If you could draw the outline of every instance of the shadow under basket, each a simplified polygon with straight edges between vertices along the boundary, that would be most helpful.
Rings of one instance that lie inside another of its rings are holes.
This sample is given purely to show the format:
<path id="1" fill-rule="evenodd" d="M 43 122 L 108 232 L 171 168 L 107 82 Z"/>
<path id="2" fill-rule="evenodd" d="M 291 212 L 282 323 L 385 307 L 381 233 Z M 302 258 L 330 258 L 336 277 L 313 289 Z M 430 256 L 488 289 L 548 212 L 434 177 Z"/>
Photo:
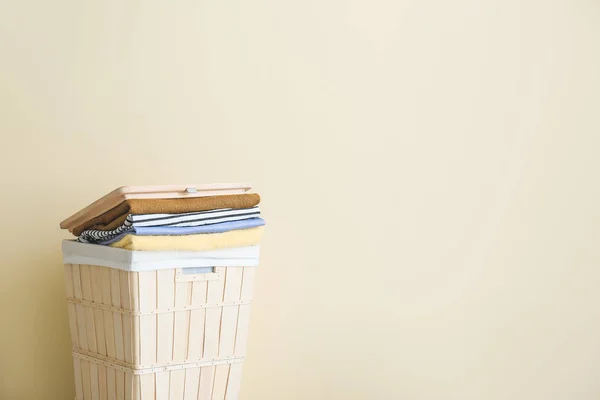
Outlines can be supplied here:
<path id="1" fill-rule="evenodd" d="M 138 400 L 233 400 L 238 398 L 243 362 L 245 356 L 255 272 L 259 257 L 259 246 L 200 252 L 149 252 L 131 251 L 64 240 L 63 252 L 68 310 L 73 349 L 76 395 L 76 400 L 109 399 Z"/>

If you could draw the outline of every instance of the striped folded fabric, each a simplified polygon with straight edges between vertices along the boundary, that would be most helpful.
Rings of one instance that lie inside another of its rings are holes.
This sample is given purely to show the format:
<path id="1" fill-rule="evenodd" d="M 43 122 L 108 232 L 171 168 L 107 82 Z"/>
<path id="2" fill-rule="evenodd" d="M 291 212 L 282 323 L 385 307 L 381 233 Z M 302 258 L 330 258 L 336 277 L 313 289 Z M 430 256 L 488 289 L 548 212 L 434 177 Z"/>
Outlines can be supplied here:
<path id="1" fill-rule="evenodd" d="M 175 236 L 186 235 L 222 233 L 234 230 L 241 230 L 264 226 L 266 222 L 261 218 L 252 218 L 242 220 L 225 222 L 214 224 L 209 224 L 200 226 L 180 227 L 161 226 L 151 227 L 133 227 L 130 231 L 121 233 L 121 234 L 111 239 L 98 242 L 96 244 L 109 245 L 120 240 L 126 235 L 147 236 Z"/>
<path id="2" fill-rule="evenodd" d="M 111 230 L 104 230 L 90 229 L 83 231 L 77 239 L 79 242 L 90 243 L 107 244 L 117 238 L 129 233 L 135 234 L 137 228 L 158 227 L 181 228 L 198 227 L 208 225 L 216 225 L 234 221 L 240 221 L 259 218 L 260 214 L 259 205 L 254 207 L 242 209 L 223 209 L 175 214 L 129 214 L 122 225 L 115 229 Z M 187 229 L 181 229 L 181 233 L 174 233 L 175 229 L 169 229 L 170 234 L 174 235 L 181 234 L 199 233 L 203 230 L 198 230 L 191 232 Z M 244 229 L 239 227 L 235 228 L 232 224 L 231 229 Z M 223 232 L 218 229 L 214 232 Z M 145 229 L 141 229 L 142 235 Z"/>

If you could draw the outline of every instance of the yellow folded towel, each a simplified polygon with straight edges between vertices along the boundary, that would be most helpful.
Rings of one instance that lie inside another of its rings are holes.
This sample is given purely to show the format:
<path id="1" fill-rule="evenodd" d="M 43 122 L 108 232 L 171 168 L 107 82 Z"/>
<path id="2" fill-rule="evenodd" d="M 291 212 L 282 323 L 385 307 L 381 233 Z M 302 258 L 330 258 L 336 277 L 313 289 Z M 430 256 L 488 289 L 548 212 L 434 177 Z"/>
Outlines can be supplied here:
<path id="1" fill-rule="evenodd" d="M 261 226 L 254 228 L 228 231 L 223 233 L 161 236 L 139 236 L 130 234 L 126 235 L 118 241 L 111 244 L 109 246 L 130 250 L 157 251 L 205 251 L 224 248 L 228 248 L 250 246 L 259 244 L 265 227 Z"/>

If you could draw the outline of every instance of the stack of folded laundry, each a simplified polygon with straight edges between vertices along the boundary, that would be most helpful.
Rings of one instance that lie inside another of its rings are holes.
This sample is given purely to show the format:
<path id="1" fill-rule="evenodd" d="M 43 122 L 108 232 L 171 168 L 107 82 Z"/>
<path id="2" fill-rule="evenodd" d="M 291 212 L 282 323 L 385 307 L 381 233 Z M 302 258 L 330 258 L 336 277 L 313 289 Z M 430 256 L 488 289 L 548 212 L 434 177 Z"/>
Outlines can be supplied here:
<path id="1" fill-rule="evenodd" d="M 257 194 L 235 194 L 203 197 L 164 199 L 127 199 L 117 206 L 93 218 L 87 220 L 71 230 L 79 242 L 97 244 L 130 250 L 163 251 L 169 250 L 188 251 L 204 251 L 235 247 L 259 245 L 265 222 L 260 216 L 259 203 L 261 197 Z"/>

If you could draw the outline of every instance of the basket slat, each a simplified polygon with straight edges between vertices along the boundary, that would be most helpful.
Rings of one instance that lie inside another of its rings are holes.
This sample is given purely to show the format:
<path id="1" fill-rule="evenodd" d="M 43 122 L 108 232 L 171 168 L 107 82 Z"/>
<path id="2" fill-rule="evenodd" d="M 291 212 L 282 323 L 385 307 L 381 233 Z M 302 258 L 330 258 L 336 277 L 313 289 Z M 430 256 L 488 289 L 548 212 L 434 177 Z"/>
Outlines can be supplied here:
<path id="1" fill-rule="evenodd" d="M 243 364 L 231 364 L 230 367 L 228 380 L 226 393 L 225 400 L 237 400 L 238 398 L 241 385 L 241 378 L 242 374 Z"/>
<path id="2" fill-rule="evenodd" d="M 125 396 L 125 372 L 117 370 L 115 370 L 116 393 L 116 399 L 119 400 L 124 400 Z"/>
<path id="3" fill-rule="evenodd" d="M 111 368 L 106 368 L 106 383 L 107 389 L 108 399 L 111 400 L 115 399 L 116 395 L 116 393 L 115 370 Z"/>
<path id="4" fill-rule="evenodd" d="M 250 320 L 251 306 L 249 305 L 240 305 L 239 310 L 237 324 L 238 327 L 236 333 L 235 341 L 234 354 L 236 357 L 240 357 L 245 356 L 247 348 L 248 329 Z"/>
<path id="5" fill-rule="evenodd" d="M 239 310 L 239 306 L 228 306 L 222 308 L 222 314 L 220 334 L 219 353 L 220 356 L 233 354 L 234 350 Z M 226 271 L 225 285 L 223 298 L 223 302 L 236 301 L 240 299 L 243 270 L 242 268 L 228 268 Z"/>
<path id="6" fill-rule="evenodd" d="M 157 315 L 157 363 L 162 364 L 173 360 L 173 341 L 174 319 L 174 313 L 163 313 Z M 167 270 L 160 270 L 156 271 L 157 287 L 157 309 L 166 309 L 173 308 L 175 304 L 175 296 L 174 292 L 175 288 L 175 270 L 171 269 Z M 157 391 L 158 389 L 158 380 L 157 382 Z M 168 398 L 168 394 L 165 398 Z"/>
<path id="7" fill-rule="evenodd" d="M 79 347 L 87 350 L 88 346 L 85 322 L 85 315 L 84 311 L 83 306 L 79 305 L 75 305 L 76 320 L 77 330 L 77 335 Z M 71 265 L 72 270 L 73 288 L 73 293 L 75 298 L 82 300 L 83 298 L 81 287 L 80 265 L 76 264 Z"/>
<path id="8" fill-rule="evenodd" d="M 83 399 L 90 399 L 91 397 L 91 383 L 90 368 L 90 364 L 91 363 L 82 361 L 81 364 L 82 381 L 83 391 Z"/>
<path id="9" fill-rule="evenodd" d="M 240 305 L 239 309 L 236 334 L 235 340 L 234 353 L 237 356 L 242 356 L 246 354 L 248 332 L 250 317 L 251 306 L 248 304 Z M 255 268 L 249 267 L 244 267 L 243 271 L 240 298 L 243 301 L 248 301 L 252 299 L 252 295 L 254 283 Z"/>
<path id="10" fill-rule="evenodd" d="M 185 370 L 179 370 L 177 371 L 171 371 L 170 376 L 169 399 L 184 399 L 185 372 Z"/>
<path id="11" fill-rule="evenodd" d="M 214 379 L 212 398 L 215 399 L 224 399 L 227 386 L 227 380 L 229 373 L 230 365 L 220 365 L 216 367 Z"/>
<path id="12" fill-rule="evenodd" d="M 69 303 L 67 304 L 68 310 L 69 324 L 70 330 L 70 334 L 72 341 L 73 345 L 79 347 L 79 341 L 77 328 L 76 315 L 76 305 Z M 74 289 L 72 272 L 73 270 L 73 266 L 68 264 L 65 267 L 66 293 L 68 298 L 74 297 Z"/>
<path id="13" fill-rule="evenodd" d="M 98 353 L 102 355 L 107 355 L 104 323 L 102 310 L 96 309 L 93 310 L 97 349 Z M 92 293 L 91 292 L 93 302 L 100 304 L 102 303 L 101 289 L 99 273 L 97 266 L 89 266 L 90 272 L 90 278 Z"/>
<path id="14" fill-rule="evenodd" d="M 135 379 L 134 375 L 130 372 L 125 372 L 125 384 L 124 388 L 125 396 L 124 395 L 125 400 L 133 400 L 135 399 L 137 390 L 136 391 Z"/>
<path id="15" fill-rule="evenodd" d="M 132 349 L 133 333 L 132 329 L 133 325 L 132 317 L 124 314 L 122 317 L 123 341 L 124 358 L 126 362 L 131 363 L 133 362 L 133 351 Z M 136 273 L 129 273 L 125 271 L 119 271 L 119 285 L 121 300 L 121 306 L 124 308 L 131 308 L 131 293 L 129 280 L 130 280 L 131 275 Z"/>
<path id="16" fill-rule="evenodd" d="M 99 394 L 98 373 L 98 365 L 94 363 L 91 363 L 89 368 L 90 372 L 91 392 L 91 399 L 94 400 L 99 400 Z"/>
<path id="17" fill-rule="evenodd" d="M 209 367 L 207 368 L 203 368 L 200 374 L 200 382 L 198 392 L 198 399 L 214 399 L 213 395 L 214 379 L 216 367 Z"/>
<path id="18" fill-rule="evenodd" d="M 141 395 L 140 376 L 138 375 L 133 375 L 133 397 L 132 395 L 133 400 L 142 400 Z"/>
<path id="19" fill-rule="evenodd" d="M 140 376 L 141 390 L 141 397 L 144 399 L 156 399 L 155 392 L 155 374 L 149 374 Z"/>
<path id="20" fill-rule="evenodd" d="M 156 363 L 156 315 L 140 316 L 140 332 L 144 332 L 140 337 L 140 364 L 145 365 L 151 365 Z M 157 308 L 157 298 L 156 271 L 139 272 L 140 311 L 150 311 Z"/>
<path id="21" fill-rule="evenodd" d="M 160 372 L 155 374 L 155 383 L 156 399 L 169 399 L 170 371 Z"/>
<path id="22" fill-rule="evenodd" d="M 191 311 L 176 311 L 174 317 L 174 332 L 173 359 L 178 360 L 182 360 L 187 358 L 189 334 L 190 330 L 189 328 Z M 191 291 L 192 282 L 182 282 L 175 284 L 175 307 L 178 308 L 190 305 L 189 301 L 191 296 L 190 289 Z"/>
<path id="23" fill-rule="evenodd" d="M 75 387 L 76 397 L 80 399 L 82 399 L 84 395 L 83 392 L 82 374 L 81 367 L 81 363 L 79 359 L 74 359 L 74 369 L 75 383 Z"/>
<path id="24" fill-rule="evenodd" d="M 253 294 L 254 283 L 256 268 L 250 267 L 243 267 L 243 279 L 241 291 L 241 295 L 240 300 L 247 301 L 252 300 Z"/>
<path id="25" fill-rule="evenodd" d="M 129 286 L 130 294 L 131 310 L 139 310 L 139 273 L 135 272 L 129 274 Z M 132 329 L 133 333 L 132 346 L 132 351 L 133 363 L 137 365 L 140 364 L 140 347 L 135 338 L 138 337 L 140 330 L 139 324 L 141 319 L 133 317 L 132 320 Z"/>
<path id="26" fill-rule="evenodd" d="M 221 324 L 222 309 L 218 308 L 206 309 L 204 340 L 203 358 L 210 358 L 218 356 L 219 336 L 219 332 Z M 218 279 L 207 282 L 207 303 L 222 301 L 224 288 L 224 279 Z M 215 272 L 220 273 L 221 277 L 225 275 L 224 268 L 215 268 Z"/>
<path id="27" fill-rule="evenodd" d="M 93 309 L 89 308 L 84 308 L 85 324 L 86 334 L 87 338 L 88 350 L 93 352 L 97 352 L 96 336 Z M 90 274 L 90 267 L 87 265 L 80 265 L 80 274 L 83 300 L 89 301 L 93 301 L 92 294 Z"/>
<path id="28" fill-rule="evenodd" d="M 184 395 L 184 399 L 196 399 L 195 395 L 200 399 L 210 399 L 210 397 L 206 397 L 198 396 L 198 390 L 200 377 L 208 368 L 215 368 L 213 367 L 205 367 L 201 369 L 185 369 L 185 380 Z"/>
<path id="29" fill-rule="evenodd" d="M 104 334 L 106 345 L 106 353 L 108 357 L 115 358 L 115 343 L 113 317 L 111 312 L 103 311 L 101 313 L 103 318 Z M 110 281 L 110 271 L 106 268 L 99 268 L 98 271 L 101 293 L 101 304 L 111 304 Z"/>
<path id="30" fill-rule="evenodd" d="M 98 365 L 98 377 L 99 395 L 99 399 L 102 400 L 108 400 L 107 385 L 106 367 L 103 365 Z"/>
<path id="31" fill-rule="evenodd" d="M 205 323 L 206 309 L 197 309 L 190 312 L 190 323 L 187 341 L 188 350 L 187 359 L 198 359 L 202 358 L 204 344 L 205 342 Z M 206 303 L 207 283 L 206 281 L 196 281 L 192 283 L 192 288 L 191 305 L 195 306 Z M 187 283 L 182 281 L 179 285 Z"/>
<path id="32" fill-rule="evenodd" d="M 174 315 L 173 359 L 177 360 L 186 359 L 188 350 L 190 315 L 193 311 L 176 311 Z M 171 371 L 169 399 L 185 399 L 186 374 L 187 370 Z M 191 305 L 191 296 L 192 282 L 181 282 L 175 284 L 174 297 L 175 295 L 175 308 Z"/>

